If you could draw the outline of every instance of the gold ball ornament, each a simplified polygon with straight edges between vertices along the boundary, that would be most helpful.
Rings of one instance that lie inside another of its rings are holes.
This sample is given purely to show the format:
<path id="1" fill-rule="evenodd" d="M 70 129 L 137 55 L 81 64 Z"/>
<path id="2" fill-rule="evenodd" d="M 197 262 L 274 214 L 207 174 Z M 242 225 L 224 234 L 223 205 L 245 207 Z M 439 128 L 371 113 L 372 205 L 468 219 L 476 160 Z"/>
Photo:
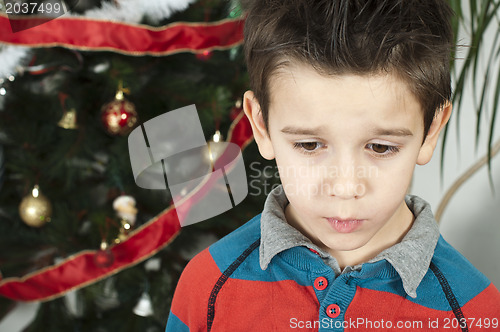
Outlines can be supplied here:
<path id="1" fill-rule="evenodd" d="M 32 227 L 41 227 L 50 221 L 51 216 L 52 212 L 52 206 L 48 198 L 41 193 L 37 185 L 33 189 L 31 194 L 23 198 L 19 206 L 19 213 L 22 220 L 28 225 Z"/>

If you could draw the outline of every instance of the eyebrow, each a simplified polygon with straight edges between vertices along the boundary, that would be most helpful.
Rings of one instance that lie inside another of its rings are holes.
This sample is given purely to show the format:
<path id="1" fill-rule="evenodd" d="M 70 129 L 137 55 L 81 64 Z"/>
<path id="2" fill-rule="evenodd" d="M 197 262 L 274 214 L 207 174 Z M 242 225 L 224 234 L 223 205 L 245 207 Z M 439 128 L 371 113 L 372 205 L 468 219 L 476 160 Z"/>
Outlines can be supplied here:
<path id="1" fill-rule="evenodd" d="M 282 133 L 294 135 L 316 135 L 320 134 L 326 130 L 325 126 L 321 126 L 313 128 L 304 128 L 289 126 L 287 126 L 282 129 L 281 130 Z"/>
<path id="2" fill-rule="evenodd" d="M 398 136 L 400 137 L 413 136 L 413 135 L 412 131 L 406 128 L 377 128 L 372 132 L 377 136 Z"/>
<path id="3" fill-rule="evenodd" d="M 326 131 L 326 128 L 323 126 L 312 128 L 303 128 L 290 126 L 286 126 L 280 131 L 286 134 L 297 135 L 317 135 L 322 133 Z M 410 129 L 404 128 L 375 128 L 372 133 L 377 136 L 394 136 L 401 137 L 414 136 Z"/>

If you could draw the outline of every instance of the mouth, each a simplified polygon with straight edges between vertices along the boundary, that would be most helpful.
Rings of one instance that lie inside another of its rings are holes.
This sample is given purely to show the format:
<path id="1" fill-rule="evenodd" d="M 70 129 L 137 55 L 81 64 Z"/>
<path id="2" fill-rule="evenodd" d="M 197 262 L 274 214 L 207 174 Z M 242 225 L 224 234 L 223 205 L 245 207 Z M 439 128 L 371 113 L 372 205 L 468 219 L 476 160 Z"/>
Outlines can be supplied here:
<path id="1" fill-rule="evenodd" d="M 340 233 L 351 233 L 355 231 L 360 228 L 363 222 L 363 220 L 359 219 L 343 219 L 335 217 L 331 217 L 333 218 L 325 218 L 333 229 L 337 232 Z"/>

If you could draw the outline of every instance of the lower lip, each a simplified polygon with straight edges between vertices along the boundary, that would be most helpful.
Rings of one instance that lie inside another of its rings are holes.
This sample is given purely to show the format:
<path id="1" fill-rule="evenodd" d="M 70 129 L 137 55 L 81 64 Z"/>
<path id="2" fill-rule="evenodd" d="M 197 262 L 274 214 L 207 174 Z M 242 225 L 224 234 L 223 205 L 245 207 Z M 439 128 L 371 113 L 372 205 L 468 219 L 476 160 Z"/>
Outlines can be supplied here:
<path id="1" fill-rule="evenodd" d="M 362 220 L 340 220 L 332 218 L 326 218 L 329 223 L 333 229 L 339 233 L 350 233 L 355 231 L 361 226 L 362 222 Z"/>

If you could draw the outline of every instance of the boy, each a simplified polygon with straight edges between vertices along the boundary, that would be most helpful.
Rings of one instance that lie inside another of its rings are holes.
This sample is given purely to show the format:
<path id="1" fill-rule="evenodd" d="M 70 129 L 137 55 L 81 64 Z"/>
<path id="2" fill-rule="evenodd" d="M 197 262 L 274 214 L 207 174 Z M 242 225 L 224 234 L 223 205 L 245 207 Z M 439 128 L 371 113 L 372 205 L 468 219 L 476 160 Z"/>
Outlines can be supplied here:
<path id="1" fill-rule="evenodd" d="M 187 266 L 178 284 L 166 331 L 285 331 L 297 329 L 311 331 L 379 330 L 462 330 L 499 329 L 500 293 L 487 279 L 441 237 L 429 205 L 421 198 L 406 195 L 415 165 L 423 165 L 430 161 L 439 136 L 451 113 L 449 59 L 453 40 L 449 21 L 452 13 L 444 0 L 413 1 L 397 0 L 253 0 L 249 2 L 245 33 L 246 58 L 252 89 L 244 94 L 244 110 L 251 123 L 255 140 L 263 158 L 276 160 L 282 185 L 270 193 L 261 214 L 195 257 Z"/>

